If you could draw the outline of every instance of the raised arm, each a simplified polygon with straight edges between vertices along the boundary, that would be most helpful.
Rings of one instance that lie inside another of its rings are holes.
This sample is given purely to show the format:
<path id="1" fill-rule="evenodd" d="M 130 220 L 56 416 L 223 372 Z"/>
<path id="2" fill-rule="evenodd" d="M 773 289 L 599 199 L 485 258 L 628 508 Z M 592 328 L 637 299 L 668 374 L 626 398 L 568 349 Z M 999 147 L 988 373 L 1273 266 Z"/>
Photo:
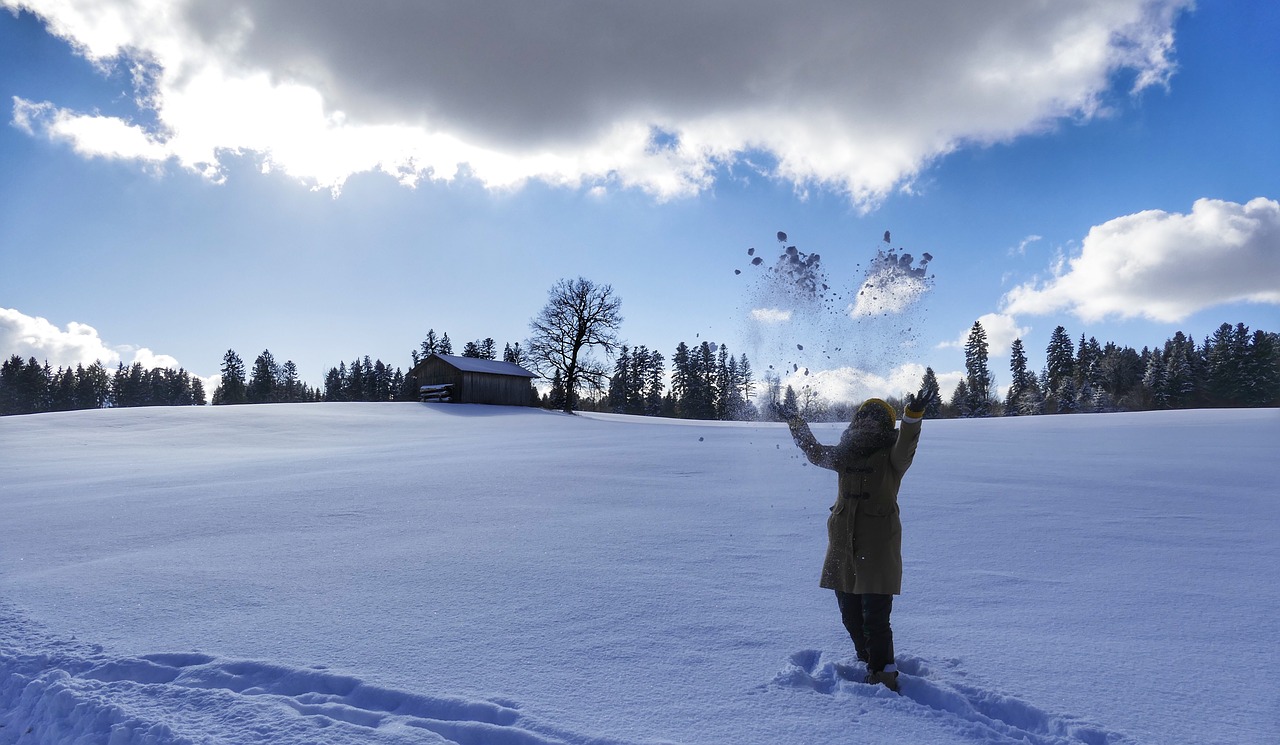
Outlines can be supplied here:
<path id="1" fill-rule="evenodd" d="M 836 447 L 820 444 L 812 433 L 808 424 L 798 416 L 790 416 L 787 421 L 792 437 L 796 444 L 804 453 L 810 462 L 819 467 L 835 470 Z"/>
<path id="2" fill-rule="evenodd" d="M 897 439 L 891 453 L 891 463 L 898 472 L 905 472 L 913 461 L 920 435 L 922 421 L 927 405 L 937 393 L 936 388 L 925 383 L 917 394 L 907 396 L 902 421 Z"/>

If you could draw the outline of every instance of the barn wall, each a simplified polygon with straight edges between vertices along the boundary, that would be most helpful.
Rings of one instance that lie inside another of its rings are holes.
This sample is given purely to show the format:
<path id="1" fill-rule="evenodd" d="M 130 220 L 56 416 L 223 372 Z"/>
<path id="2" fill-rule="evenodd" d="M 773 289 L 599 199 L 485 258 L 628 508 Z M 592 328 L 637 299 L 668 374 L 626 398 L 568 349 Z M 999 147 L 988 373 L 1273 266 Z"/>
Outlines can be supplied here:
<path id="1" fill-rule="evenodd" d="M 452 384 L 456 390 L 463 385 L 463 373 L 439 358 L 434 358 L 422 363 L 416 370 L 416 381 L 418 386 L 429 385 Z"/>
<path id="2" fill-rule="evenodd" d="M 529 379 L 523 377 L 467 372 L 462 372 L 462 391 L 459 402 L 522 406 L 530 404 Z"/>

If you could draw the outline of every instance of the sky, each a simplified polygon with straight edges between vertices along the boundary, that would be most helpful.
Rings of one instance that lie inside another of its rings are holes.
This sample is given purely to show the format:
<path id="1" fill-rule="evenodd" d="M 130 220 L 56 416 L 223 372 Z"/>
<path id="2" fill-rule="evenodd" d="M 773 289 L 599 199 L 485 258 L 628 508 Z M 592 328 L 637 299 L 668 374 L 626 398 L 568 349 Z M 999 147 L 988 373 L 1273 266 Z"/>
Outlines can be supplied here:
<path id="1" fill-rule="evenodd" d="M 950 387 L 964 370 L 963 340 L 976 319 L 987 331 L 996 384 L 1008 384 L 1008 345 L 1019 336 L 1038 370 L 1053 328 L 1135 347 L 1156 346 L 1180 330 L 1201 341 L 1223 322 L 1280 332 L 1280 44 L 1280 7 L 1274 3 L 1107 0 L 1066 4 L 711 1 L 681 4 L 499 1 L 482 4 L 104 0 L 0 1 L 0 351 L 64 365 L 142 361 L 212 377 L 231 348 L 249 365 L 266 348 L 316 386 L 330 367 L 365 355 L 404 368 L 429 329 L 449 334 L 458 352 L 467 340 L 522 341 L 556 280 L 581 276 L 612 289 L 622 301 L 621 340 L 671 355 L 678 343 L 715 342 L 749 358 L 758 377 L 771 368 L 834 399 L 898 394 L 915 388 L 926 364 Z M 786 246 L 795 246 L 824 290 L 811 299 L 774 266 Z M 891 250 L 897 271 L 875 254 Z"/>

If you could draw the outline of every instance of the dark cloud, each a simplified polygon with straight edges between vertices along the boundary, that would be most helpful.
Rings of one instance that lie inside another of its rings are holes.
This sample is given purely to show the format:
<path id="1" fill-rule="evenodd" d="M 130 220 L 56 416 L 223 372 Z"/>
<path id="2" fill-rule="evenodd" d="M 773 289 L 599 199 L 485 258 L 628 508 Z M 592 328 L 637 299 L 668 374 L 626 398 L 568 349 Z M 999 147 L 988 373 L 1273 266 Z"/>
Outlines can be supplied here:
<path id="1" fill-rule="evenodd" d="M 257 152 L 294 175 L 337 185 L 350 173 L 381 168 L 412 184 L 416 173 L 448 178 L 462 162 L 481 180 L 506 187 L 534 177 L 561 184 L 610 178 L 667 196 L 705 189 L 714 166 L 753 149 L 774 155 L 776 177 L 842 187 L 858 202 L 872 203 L 934 159 L 968 142 L 993 142 L 1038 129 L 1058 116 L 1090 117 L 1117 70 L 1128 69 L 1143 86 L 1168 77 L 1173 23 L 1186 0 L 1094 0 L 1072 3 L 804 0 L 707 0 L 679 3 L 498 0 L 351 3 L 346 0 L 191 0 L 170 14 L 126 0 L 98 0 L 32 9 L 88 56 L 99 58 L 122 52 L 151 61 L 164 73 L 147 82 L 141 98 L 159 114 L 148 138 L 189 167 L 225 152 Z M 65 137 L 76 138 L 75 113 L 56 110 Z M 314 129 L 305 140 L 269 128 L 283 118 L 295 129 Z M 102 154 L 90 143 L 76 142 L 86 154 Z M 28 0 L 0 0 L 9 6 L 28 7 Z"/>

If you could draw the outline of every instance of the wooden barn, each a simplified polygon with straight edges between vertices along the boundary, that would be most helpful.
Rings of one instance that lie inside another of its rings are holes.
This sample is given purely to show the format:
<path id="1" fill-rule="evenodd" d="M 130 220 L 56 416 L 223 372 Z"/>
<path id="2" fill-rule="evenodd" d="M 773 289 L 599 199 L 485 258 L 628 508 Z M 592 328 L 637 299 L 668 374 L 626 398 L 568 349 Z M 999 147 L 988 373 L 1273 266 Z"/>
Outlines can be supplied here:
<path id="1" fill-rule="evenodd" d="M 503 405 L 527 406 L 532 404 L 534 396 L 531 390 L 531 381 L 537 375 L 513 363 L 432 353 L 410 371 L 420 389 L 420 400 Z"/>

